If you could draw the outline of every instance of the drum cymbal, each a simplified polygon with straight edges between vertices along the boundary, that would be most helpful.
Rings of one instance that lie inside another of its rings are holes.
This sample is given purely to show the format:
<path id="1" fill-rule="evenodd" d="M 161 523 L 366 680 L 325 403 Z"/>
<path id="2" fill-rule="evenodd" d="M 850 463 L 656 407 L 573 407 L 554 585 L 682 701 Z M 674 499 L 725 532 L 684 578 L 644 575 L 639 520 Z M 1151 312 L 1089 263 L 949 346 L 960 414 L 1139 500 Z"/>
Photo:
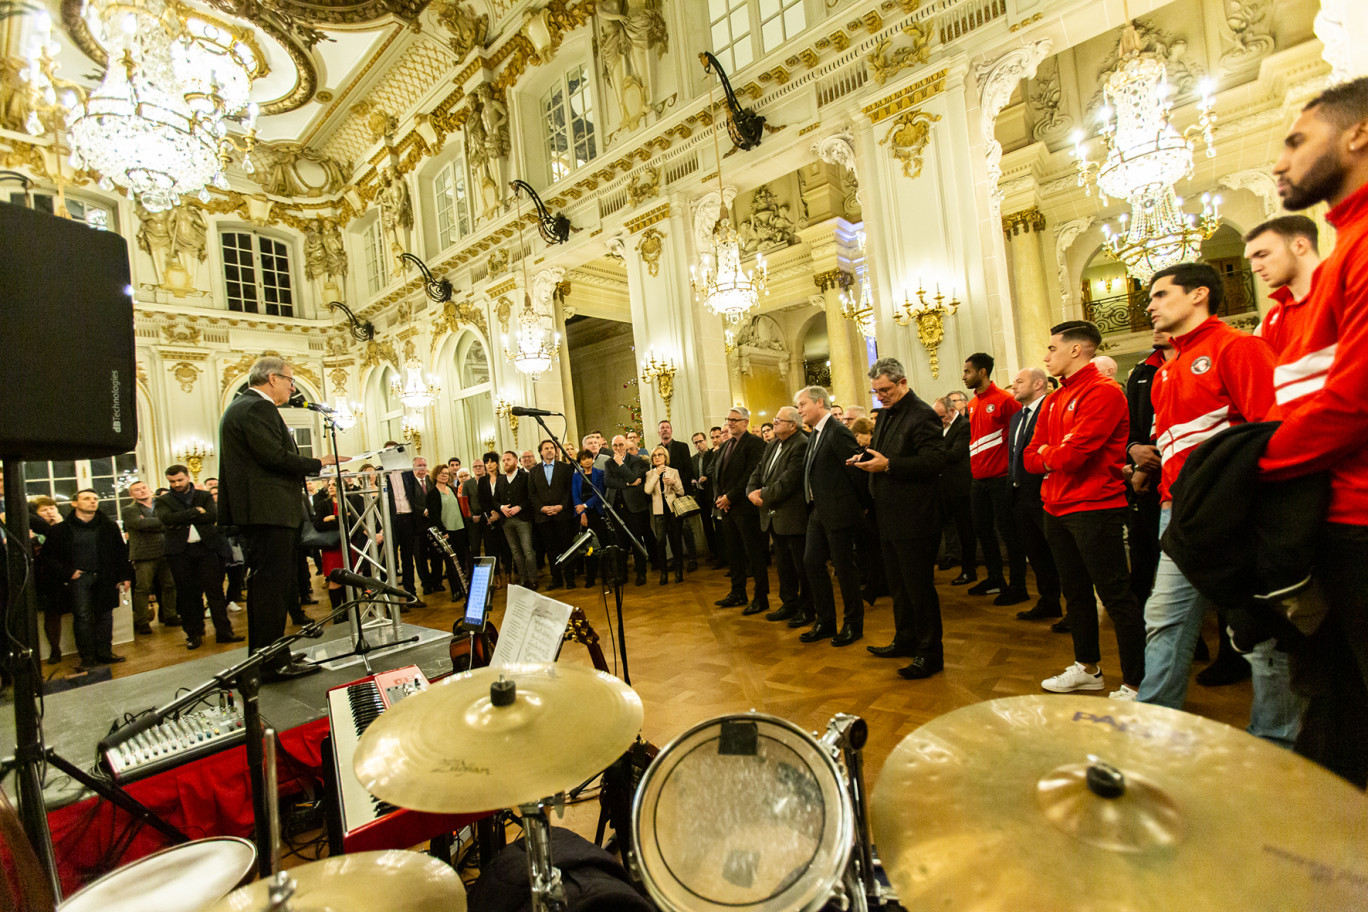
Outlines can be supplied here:
<path id="1" fill-rule="evenodd" d="M 445 678 L 424 692 L 408 697 L 378 717 L 359 740 L 353 767 L 362 786 L 382 800 L 403 808 L 438 813 L 469 813 L 514 807 L 570 789 L 607 767 L 630 747 L 641 728 L 643 713 L 640 698 L 628 685 L 608 674 L 572 666 L 540 665 L 479 669 Z M 502 677 L 516 689 L 510 705 L 495 705 L 490 689 Z"/>
<path id="2" fill-rule="evenodd" d="M 194 912 L 228 895 L 254 868 L 257 855 L 255 846 L 246 839 L 234 837 L 213 837 L 170 847 L 135 861 L 88 885 L 60 905 L 61 912 L 131 912 L 154 909 L 170 912 Z"/>
<path id="3" fill-rule="evenodd" d="M 987 701 L 941 716 L 907 736 L 886 761 L 870 803 L 874 840 L 901 901 L 907 908 L 998 910 L 1085 908 L 1121 912 L 1176 909 L 1368 909 L 1368 798 L 1346 782 L 1288 751 L 1209 719 L 1165 708 L 1089 697 L 1040 695 Z"/>
<path id="4" fill-rule="evenodd" d="M 466 896 L 462 881 L 449 865 L 427 855 L 405 851 L 376 851 L 332 857 L 289 869 L 288 873 L 295 882 L 295 890 L 289 901 L 290 912 L 371 912 L 377 908 L 389 912 L 422 912 L 439 909 L 443 912 L 466 912 Z M 270 908 L 268 878 L 239 889 L 211 908 L 209 912 L 257 912 Z"/>

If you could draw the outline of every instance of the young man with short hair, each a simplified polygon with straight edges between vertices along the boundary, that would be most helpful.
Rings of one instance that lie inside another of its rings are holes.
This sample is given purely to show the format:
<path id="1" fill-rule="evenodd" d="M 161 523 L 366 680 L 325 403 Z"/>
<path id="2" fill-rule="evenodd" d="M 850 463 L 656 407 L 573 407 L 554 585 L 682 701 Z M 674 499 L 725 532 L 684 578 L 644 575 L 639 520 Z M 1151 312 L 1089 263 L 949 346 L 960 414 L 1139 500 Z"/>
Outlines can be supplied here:
<path id="1" fill-rule="evenodd" d="M 1270 296 L 1274 303 L 1253 333 L 1267 340 L 1275 352 L 1281 352 L 1303 329 L 1309 310 L 1304 306 L 1310 293 L 1314 273 L 1320 262 L 1318 251 L 1318 229 L 1314 221 L 1304 215 L 1287 215 L 1266 221 L 1246 233 L 1244 254 L 1254 273 L 1274 291 Z"/>
<path id="2" fill-rule="evenodd" d="M 124 662 L 125 658 L 112 652 L 112 615 L 119 602 L 119 591 L 129 588 L 132 575 L 125 542 L 116 522 L 99 509 L 99 495 L 92 489 L 83 489 L 76 494 L 71 512 L 49 532 L 43 548 L 44 560 L 61 583 L 62 603 L 58 609 L 72 612 L 75 640 L 81 657 L 80 670 L 89 670 L 99 665 Z"/>
<path id="3" fill-rule="evenodd" d="M 1008 476 L 1008 449 L 1006 436 L 1011 418 L 1021 408 L 1012 395 L 997 387 L 990 378 L 995 362 L 991 355 L 981 352 L 970 355 L 964 364 L 963 379 L 966 388 L 976 393 L 968 404 L 970 467 L 973 479 L 970 494 L 972 515 L 986 570 L 986 579 L 966 591 L 971 595 L 998 595 L 993 604 L 1001 606 L 1018 604 L 1028 599 L 1025 586 L 1026 562 L 1025 553 L 1011 510 L 1011 491 Z M 1004 578 L 1001 552 L 998 544 L 999 534 L 1007 546 L 1010 578 Z"/>
<path id="4" fill-rule="evenodd" d="M 1075 662 L 1061 673 L 1041 682 L 1044 689 L 1056 693 L 1104 689 L 1105 681 L 1100 666 L 1099 624 L 1094 588 L 1115 625 L 1123 687 L 1111 695 L 1129 700 L 1144 679 L 1145 629 L 1140 607 L 1131 590 L 1124 536 L 1127 507 L 1121 468 L 1129 429 L 1127 401 L 1119 386 L 1101 375 L 1091 361 L 1102 338 L 1096 326 L 1088 321 L 1070 321 L 1053 326 L 1045 358 L 1047 372 L 1062 379 L 1062 388 L 1046 398 L 1031 442 L 1024 452 L 1024 466 L 1027 472 L 1045 476 L 1041 491 L 1045 516 L 1045 530 L 1058 571 L 1074 646 Z"/>

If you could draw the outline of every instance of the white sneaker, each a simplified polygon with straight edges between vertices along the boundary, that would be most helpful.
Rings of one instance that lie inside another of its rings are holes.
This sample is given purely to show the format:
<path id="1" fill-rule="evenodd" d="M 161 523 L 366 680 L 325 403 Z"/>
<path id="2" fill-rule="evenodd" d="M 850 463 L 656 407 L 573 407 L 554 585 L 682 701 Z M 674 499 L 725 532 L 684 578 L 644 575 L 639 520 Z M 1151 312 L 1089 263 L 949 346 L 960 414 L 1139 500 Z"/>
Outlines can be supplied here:
<path id="1" fill-rule="evenodd" d="M 1115 700 L 1129 702 L 1135 702 L 1138 697 L 1138 692 L 1127 685 L 1123 684 L 1120 689 L 1109 694 L 1109 698 Z"/>
<path id="2" fill-rule="evenodd" d="M 1061 673 L 1041 682 L 1041 686 L 1046 690 L 1057 693 L 1067 693 L 1082 690 L 1103 690 L 1105 685 L 1103 676 L 1100 670 L 1095 674 L 1087 673 L 1083 664 L 1075 662 Z"/>
<path id="3" fill-rule="evenodd" d="M 229 612 L 237 613 L 243 610 L 236 602 L 228 602 L 227 608 Z"/>

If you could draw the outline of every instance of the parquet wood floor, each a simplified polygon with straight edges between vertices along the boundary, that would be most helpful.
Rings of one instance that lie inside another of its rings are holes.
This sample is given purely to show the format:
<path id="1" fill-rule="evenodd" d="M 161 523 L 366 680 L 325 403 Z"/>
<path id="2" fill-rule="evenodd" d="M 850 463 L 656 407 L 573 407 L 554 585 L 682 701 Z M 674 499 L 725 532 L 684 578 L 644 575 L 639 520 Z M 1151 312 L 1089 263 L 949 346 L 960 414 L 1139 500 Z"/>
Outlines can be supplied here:
<path id="1" fill-rule="evenodd" d="M 886 597 L 866 609 L 865 639 L 840 650 L 826 643 L 802 644 L 787 626 L 712 605 L 728 591 L 724 574 L 704 567 L 678 584 L 658 585 L 654 574 L 645 586 L 626 586 L 624 611 L 631 679 L 645 706 L 645 736 L 661 747 L 692 725 L 724 713 L 753 710 L 781 716 L 809 730 L 822 730 L 836 712 L 862 715 L 871 729 L 865 763 L 871 788 L 888 754 L 905 735 L 929 720 L 963 706 L 1000 697 L 1041 693 L 1039 682 L 1073 661 L 1070 636 L 1050 632 L 1047 623 L 1015 621 L 1016 608 L 994 608 L 989 597 L 971 597 L 949 584 L 954 572 L 937 573 L 945 631 L 945 672 L 917 683 L 900 678 L 895 671 L 908 660 L 874 658 L 864 646 L 890 643 L 893 631 L 890 602 Z M 155 627 L 155 633 L 115 649 L 130 659 L 112 670 L 119 677 L 232 648 L 215 646 L 210 636 L 200 651 L 186 652 L 180 630 Z M 1190 687 L 1189 710 L 1243 729 L 1247 722 L 1251 688 L 1245 683 L 1219 688 Z M 601 593 L 581 588 L 551 592 L 552 597 L 583 607 L 611 657 L 610 630 Z M 429 607 L 406 612 L 406 622 L 449 630 L 460 609 L 440 595 L 428 598 Z M 1119 685 L 1114 634 L 1104 617 L 1101 646 L 1109 690 Z M 560 661 L 589 665 L 588 653 L 576 644 L 567 644 Z M 61 668 L 44 666 L 48 674 L 72 671 L 76 659 L 68 657 Z M 504 591 L 496 592 L 494 621 L 501 619 Z M 1204 634 L 1209 646 L 1216 644 L 1212 617 Z M 245 632 L 245 614 L 232 615 L 239 632 Z M 319 579 L 315 581 L 320 599 L 327 604 Z"/>

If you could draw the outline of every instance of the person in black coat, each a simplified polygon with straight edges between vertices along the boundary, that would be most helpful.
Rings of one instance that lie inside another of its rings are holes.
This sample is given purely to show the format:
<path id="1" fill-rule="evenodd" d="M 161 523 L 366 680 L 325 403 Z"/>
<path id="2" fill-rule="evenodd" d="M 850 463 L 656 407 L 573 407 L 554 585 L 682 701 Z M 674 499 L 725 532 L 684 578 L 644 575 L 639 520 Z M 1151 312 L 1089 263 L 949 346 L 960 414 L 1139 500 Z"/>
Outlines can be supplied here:
<path id="1" fill-rule="evenodd" d="M 130 587 L 133 575 L 125 541 L 117 523 L 99 509 L 99 498 L 94 490 L 86 489 L 77 493 L 72 510 L 63 521 L 52 527 L 44 544 L 44 560 L 54 578 L 60 580 L 62 608 L 73 613 L 75 639 L 81 657 L 80 670 L 88 670 L 99 665 L 123 662 L 125 658 L 112 652 L 112 613 L 119 604 L 119 591 Z"/>
<path id="2" fill-rule="evenodd" d="M 808 518 L 808 509 L 802 489 L 804 461 L 808 440 L 799 430 L 800 416 L 796 407 L 786 406 L 777 410 L 774 421 L 774 435 L 752 475 L 747 487 L 749 499 L 758 507 L 762 531 L 772 534 L 779 580 L 780 608 L 766 615 L 766 620 L 811 622 L 814 618 L 804 556 Z M 749 606 L 744 613 L 755 613 Z"/>
<path id="3" fill-rule="evenodd" d="M 1042 404 L 1050 388 L 1044 371 L 1036 368 L 1025 368 L 1018 373 L 1013 384 L 1013 393 L 1022 408 L 1011 416 L 1008 429 L 1009 479 L 1012 495 L 1013 517 L 1017 523 L 1028 560 L 1035 574 L 1039 599 L 1034 607 L 1017 613 L 1017 619 L 1028 620 L 1062 617 L 1060 582 L 1055 562 L 1044 532 L 1044 513 L 1041 491 L 1044 477 L 1026 471 L 1023 455 L 1033 437 Z"/>
<path id="4" fill-rule="evenodd" d="M 710 506 L 716 498 L 711 495 L 711 485 L 709 477 L 716 450 L 709 447 L 707 436 L 701 432 L 696 432 L 692 439 L 695 448 L 690 465 L 693 477 L 693 481 L 691 490 L 702 508 L 699 515 L 711 559 L 716 563 L 719 559 L 719 548 L 716 539 L 713 518 L 714 509 Z M 720 440 L 720 429 L 718 435 Z"/>
<path id="5" fill-rule="evenodd" d="M 672 422 L 662 419 L 658 424 L 658 428 L 661 444 L 667 449 L 670 467 L 676 469 L 681 479 L 685 494 L 695 494 L 695 475 L 689 444 L 673 437 Z M 687 568 L 690 572 L 697 570 L 697 543 L 695 533 L 695 527 L 700 521 L 693 516 L 682 519 L 682 532 Z M 699 497 L 700 506 L 704 501 Z"/>
<path id="6" fill-rule="evenodd" d="M 171 491 L 156 500 L 155 511 L 164 529 L 162 549 L 176 583 L 177 611 L 189 650 L 200 648 L 204 634 L 204 606 L 207 601 L 218 644 L 241 642 L 243 637 L 236 635 L 229 619 L 224 591 L 224 568 L 220 552 L 221 539 L 217 527 L 217 511 L 212 493 L 194 489 L 187 467 L 178 464 L 168 468 L 165 474 Z"/>
<path id="7" fill-rule="evenodd" d="M 523 587 L 533 590 L 537 588 L 531 517 L 533 513 L 526 472 L 519 468 L 518 454 L 507 450 L 502 456 L 502 472 L 498 474 L 492 489 L 494 511 L 499 517 L 498 522 L 510 549 L 513 569 Z"/>
<path id="8" fill-rule="evenodd" d="M 748 576 L 753 579 L 753 599 L 760 607 L 751 606 L 754 612 L 768 611 L 768 542 L 760 527 L 758 508 L 747 498 L 746 487 L 764 452 L 765 444 L 759 437 L 749 433 L 750 412 L 740 406 L 730 409 L 726 419 L 729 435 L 722 445 L 714 467 L 715 505 L 722 514 L 722 528 L 729 559 L 731 587 L 727 596 L 714 602 L 719 607 L 747 607 L 746 582 Z"/>
<path id="9" fill-rule="evenodd" d="M 260 651 L 282 637 L 290 604 L 298 605 L 297 548 L 299 529 L 306 518 L 305 500 L 301 493 L 305 478 L 336 462 L 331 454 L 321 459 L 302 457 L 278 410 L 294 392 L 293 368 L 281 358 L 270 356 L 259 359 L 248 374 L 249 387 L 230 403 L 220 422 L 220 456 L 219 517 L 222 524 L 237 526 L 249 575 L 247 603 L 249 652 Z M 292 662 L 289 651 L 281 650 L 271 667 L 263 670 L 263 681 L 281 680 L 317 672 L 317 667 Z"/>
<path id="10" fill-rule="evenodd" d="M 546 553 L 550 571 L 549 590 L 564 586 L 574 589 L 573 563 L 563 571 L 554 561 L 568 548 L 573 537 L 575 520 L 571 489 L 574 471 L 570 465 L 558 459 L 559 453 L 555 443 L 547 438 L 538 445 L 541 461 L 528 472 L 534 529 L 540 536 Z"/>
<path id="11" fill-rule="evenodd" d="M 877 516 L 887 578 L 892 596 L 895 633 L 893 642 L 886 647 L 869 647 L 869 651 L 881 657 L 912 656 L 911 664 L 898 670 L 901 676 L 913 679 L 927 677 L 943 669 L 942 626 L 938 596 L 934 584 L 934 564 L 940 525 L 940 502 L 938 484 L 947 456 L 943 443 L 941 421 L 934 410 L 909 389 L 903 365 L 894 358 L 880 358 L 870 370 L 871 387 L 884 407 L 877 411 L 875 434 L 864 460 L 854 464 L 869 475 L 870 491 L 878 505 Z"/>
<path id="12" fill-rule="evenodd" d="M 629 530 L 644 547 L 648 547 L 649 512 L 650 502 L 644 491 L 644 480 L 648 467 L 644 459 L 628 453 L 626 437 L 619 434 L 611 440 L 612 458 L 605 464 L 605 490 L 612 505 L 624 519 L 628 530 L 619 529 L 609 513 L 609 524 L 615 527 L 619 546 L 624 554 L 631 553 L 633 549 L 624 532 Z M 636 551 L 636 585 L 645 585 L 647 557 Z"/>
<path id="13" fill-rule="evenodd" d="M 974 528 L 971 506 L 970 432 L 969 419 L 958 411 L 950 401 L 938 400 L 936 409 L 938 416 L 943 412 L 942 444 L 946 451 L 946 463 L 941 477 L 940 492 L 947 519 L 953 523 L 959 546 L 960 575 L 951 582 L 955 585 L 964 585 L 976 581 L 977 538 Z M 948 559 L 951 551 L 947 546 L 946 554 Z M 943 564 L 941 569 L 950 569 Z"/>
<path id="14" fill-rule="evenodd" d="M 803 643 L 829 638 L 833 646 L 840 647 L 852 644 L 863 637 L 863 604 L 856 553 L 856 541 L 865 520 L 864 501 L 857 489 L 863 478 L 847 464 L 861 450 L 852 432 L 832 414 L 830 393 L 822 386 L 810 386 L 800 391 L 796 398 L 798 410 L 812 431 L 805 453 L 803 484 L 805 500 L 812 506 L 807 525 L 805 561 L 816 624 L 799 637 Z M 826 567 L 831 561 L 842 595 L 843 623 L 837 631 L 834 594 Z"/>

